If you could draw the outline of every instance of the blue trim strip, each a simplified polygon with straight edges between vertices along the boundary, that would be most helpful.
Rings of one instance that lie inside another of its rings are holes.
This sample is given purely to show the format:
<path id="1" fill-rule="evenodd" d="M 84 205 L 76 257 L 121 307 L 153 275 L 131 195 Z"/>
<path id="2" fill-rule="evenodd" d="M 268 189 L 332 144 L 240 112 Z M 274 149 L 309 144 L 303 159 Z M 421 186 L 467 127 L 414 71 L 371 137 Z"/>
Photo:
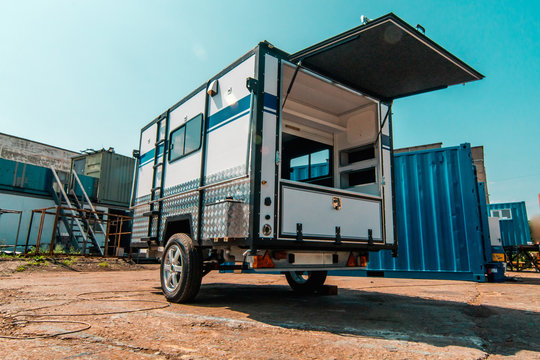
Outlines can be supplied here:
<path id="1" fill-rule="evenodd" d="M 277 97 L 268 93 L 264 93 L 264 106 L 273 110 L 277 110 L 278 101 Z"/>
<path id="2" fill-rule="evenodd" d="M 206 129 L 207 133 L 215 130 L 238 119 L 239 118 L 248 114 L 251 103 L 251 94 L 239 100 L 235 104 L 228 106 L 209 116 Z M 275 96 L 264 92 L 264 111 L 273 115 L 277 115 L 278 98 Z M 140 157 L 140 167 L 150 163 L 154 158 L 155 149 L 151 149 Z M 163 156 L 163 145 L 159 147 L 158 157 Z"/>
<path id="3" fill-rule="evenodd" d="M 247 96 L 239 100 L 234 104 L 224 108 L 219 111 L 213 115 L 209 116 L 207 124 L 207 130 L 211 129 L 218 125 L 239 114 L 250 108 L 251 100 L 251 95 L 247 95 Z"/>
<path id="4" fill-rule="evenodd" d="M 154 159 L 155 149 L 156 148 L 153 148 L 146 153 L 141 156 L 140 159 L 140 163 L 139 167 L 143 166 L 149 163 Z M 160 145 L 158 149 L 158 158 L 163 155 L 164 149 L 164 145 Z"/>
<path id="5" fill-rule="evenodd" d="M 214 127 L 207 130 L 207 133 L 209 133 L 213 131 L 222 127 L 223 126 L 228 124 L 237 119 L 246 115 L 249 113 L 249 109 L 247 109 L 247 110 L 232 118 L 222 122 Z"/>

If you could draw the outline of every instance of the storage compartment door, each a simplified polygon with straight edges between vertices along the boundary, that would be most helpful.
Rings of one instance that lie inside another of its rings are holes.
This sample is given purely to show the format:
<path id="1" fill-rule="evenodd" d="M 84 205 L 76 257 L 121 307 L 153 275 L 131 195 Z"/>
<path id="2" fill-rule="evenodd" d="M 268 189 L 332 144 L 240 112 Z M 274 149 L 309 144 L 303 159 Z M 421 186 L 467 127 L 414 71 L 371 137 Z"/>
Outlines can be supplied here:
<path id="1" fill-rule="evenodd" d="M 447 51 L 395 15 L 391 13 L 291 55 L 289 60 L 295 63 L 301 62 L 302 66 L 310 69 L 322 75 L 382 100 L 388 100 L 438 89 L 483 78 L 481 74 Z"/>
<path id="2" fill-rule="evenodd" d="M 342 241 L 368 242 L 371 238 L 375 244 L 383 242 L 382 229 L 381 201 L 351 194 L 336 193 L 288 183 L 281 183 L 281 235 L 285 237 L 297 237 L 297 228 L 301 225 L 303 239 L 315 239 L 322 240 L 326 239 L 334 241 L 336 237 L 336 227 L 339 227 Z"/>

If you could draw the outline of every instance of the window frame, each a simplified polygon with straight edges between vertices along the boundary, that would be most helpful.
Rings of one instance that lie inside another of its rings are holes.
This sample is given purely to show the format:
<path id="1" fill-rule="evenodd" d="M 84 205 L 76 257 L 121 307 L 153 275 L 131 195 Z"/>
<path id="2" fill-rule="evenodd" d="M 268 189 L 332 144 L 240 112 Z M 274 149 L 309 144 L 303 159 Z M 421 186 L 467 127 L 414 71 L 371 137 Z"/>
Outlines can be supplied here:
<path id="1" fill-rule="evenodd" d="M 312 151 L 306 154 L 302 155 L 289 159 L 289 169 L 293 169 L 290 165 L 293 160 L 304 156 L 308 156 L 308 167 L 307 165 L 308 173 L 308 178 L 303 180 L 290 180 L 304 183 L 308 183 L 311 181 L 316 181 L 328 177 L 332 177 L 332 153 L 331 149 L 325 148 L 321 150 Z M 312 167 L 311 156 L 314 154 L 323 151 L 328 151 L 328 173 L 324 175 L 313 177 L 311 176 L 312 172 Z"/>
<path id="2" fill-rule="evenodd" d="M 500 220 L 513 220 L 513 216 L 512 211 L 510 208 L 506 208 L 502 209 L 491 209 L 491 216 L 494 217 L 495 217 Z M 503 211 L 508 211 L 510 215 L 510 217 L 503 217 Z M 499 213 L 498 214 L 498 216 L 494 216 L 495 212 Z"/>
<path id="3" fill-rule="evenodd" d="M 181 125 L 174 129 L 169 133 L 167 148 L 167 158 L 169 163 L 173 163 L 187 156 L 200 150 L 202 146 L 202 140 L 204 124 L 204 117 L 203 113 L 199 113 Z M 185 153 L 187 129 L 187 125 L 194 120 L 199 117 L 201 117 L 201 121 L 199 141 L 199 146 L 187 153 Z M 174 133 L 179 131 L 184 129 L 183 154 L 175 158 L 171 159 L 171 154 L 172 154 L 170 146 L 171 146 Z"/>

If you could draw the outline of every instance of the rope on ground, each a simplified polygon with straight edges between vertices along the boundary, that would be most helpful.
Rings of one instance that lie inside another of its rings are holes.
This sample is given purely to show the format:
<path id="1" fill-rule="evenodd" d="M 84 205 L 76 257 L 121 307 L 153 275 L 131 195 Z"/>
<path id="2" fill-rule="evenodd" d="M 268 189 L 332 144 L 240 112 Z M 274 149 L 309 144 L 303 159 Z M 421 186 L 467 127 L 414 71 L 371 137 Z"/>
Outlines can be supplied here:
<path id="1" fill-rule="evenodd" d="M 97 298 L 81 297 L 86 295 L 108 293 L 132 293 L 143 292 L 148 293 L 149 290 L 114 290 L 110 291 L 101 291 L 81 293 L 76 295 L 76 299 L 59 304 L 44 306 L 32 309 L 23 310 L 10 317 L 14 326 L 25 326 L 32 323 L 48 323 L 79 324 L 84 326 L 83 328 L 49 334 L 22 336 L 16 336 L 0 335 L 0 338 L 16 340 L 28 340 L 42 338 L 47 338 L 80 332 L 90 329 L 91 325 L 85 322 L 64 320 L 30 320 L 33 318 L 62 317 L 93 316 L 113 315 L 147 311 L 166 308 L 172 306 L 167 302 L 144 299 L 133 299 L 119 298 L 115 296 Z M 78 302 L 84 302 L 86 301 L 121 302 L 135 302 L 156 303 L 160 305 L 134 309 L 103 312 L 79 313 L 43 314 L 29 313 L 33 311 L 62 306 Z"/>
<path id="2" fill-rule="evenodd" d="M 0 335 L 0 338 L 6 339 L 19 340 L 28 340 L 54 337 L 62 335 L 72 334 L 84 331 L 89 329 L 92 327 L 89 323 L 78 321 L 73 321 L 49 320 L 16 320 L 11 323 L 16 326 L 24 326 L 28 324 L 35 323 L 51 323 L 74 324 L 79 324 L 84 326 L 79 329 L 74 330 L 70 330 L 48 334 L 29 335 L 21 336 L 16 336 Z"/>

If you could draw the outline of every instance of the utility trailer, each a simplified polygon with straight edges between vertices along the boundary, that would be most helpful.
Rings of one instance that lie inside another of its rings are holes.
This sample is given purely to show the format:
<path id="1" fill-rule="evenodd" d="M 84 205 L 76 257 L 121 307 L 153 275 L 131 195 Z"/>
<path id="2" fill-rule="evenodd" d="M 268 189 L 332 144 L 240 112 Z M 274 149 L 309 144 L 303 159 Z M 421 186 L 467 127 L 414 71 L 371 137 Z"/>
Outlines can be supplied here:
<path id="1" fill-rule="evenodd" d="M 190 302 L 198 293 L 202 277 L 212 270 L 284 273 L 293 290 L 312 293 L 322 287 L 328 270 L 355 269 L 367 266 L 369 252 L 397 248 L 395 231 L 392 123 L 391 105 L 394 99 L 481 79 L 482 75 L 448 52 L 393 14 L 389 14 L 291 55 L 266 42 L 260 44 L 156 118 L 141 131 L 134 209 L 133 244 L 147 243 L 150 251 L 161 258 L 161 285 L 166 298 L 174 302 Z"/>

